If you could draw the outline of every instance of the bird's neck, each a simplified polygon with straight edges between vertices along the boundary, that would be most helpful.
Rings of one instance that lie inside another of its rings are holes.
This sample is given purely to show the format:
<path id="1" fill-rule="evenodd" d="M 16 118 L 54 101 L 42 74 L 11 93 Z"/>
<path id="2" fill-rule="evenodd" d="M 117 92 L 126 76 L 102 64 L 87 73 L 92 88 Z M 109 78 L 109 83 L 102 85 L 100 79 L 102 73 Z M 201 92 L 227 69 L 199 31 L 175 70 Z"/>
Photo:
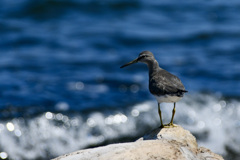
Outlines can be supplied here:
<path id="1" fill-rule="evenodd" d="M 148 63 L 149 72 L 149 75 L 151 75 L 156 71 L 158 70 L 159 66 L 158 62 L 155 60 Z"/>

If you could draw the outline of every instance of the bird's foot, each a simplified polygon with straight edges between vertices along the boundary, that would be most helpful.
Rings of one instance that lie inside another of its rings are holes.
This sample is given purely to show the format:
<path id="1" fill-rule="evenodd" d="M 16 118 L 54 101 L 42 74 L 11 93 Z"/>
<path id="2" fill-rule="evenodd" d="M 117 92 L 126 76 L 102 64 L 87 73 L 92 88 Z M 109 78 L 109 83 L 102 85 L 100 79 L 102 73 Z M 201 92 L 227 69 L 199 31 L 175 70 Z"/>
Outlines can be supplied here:
<path id="1" fill-rule="evenodd" d="M 160 127 L 163 128 L 171 128 L 176 127 L 178 126 L 172 123 L 168 123 L 170 124 L 165 124 Z"/>

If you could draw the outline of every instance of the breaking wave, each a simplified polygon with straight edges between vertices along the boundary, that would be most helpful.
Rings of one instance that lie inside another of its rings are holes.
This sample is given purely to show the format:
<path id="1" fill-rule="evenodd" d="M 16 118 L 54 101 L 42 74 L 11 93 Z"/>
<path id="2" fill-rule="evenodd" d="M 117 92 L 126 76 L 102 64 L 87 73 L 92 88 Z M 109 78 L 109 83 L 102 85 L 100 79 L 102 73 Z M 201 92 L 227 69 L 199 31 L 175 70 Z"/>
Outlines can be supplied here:
<path id="1" fill-rule="evenodd" d="M 0 121 L 0 156 L 4 156 L 13 159 L 37 159 L 52 158 L 67 153 L 81 149 L 110 143 L 119 142 L 133 141 L 144 135 L 144 134 L 160 125 L 157 110 L 157 105 L 155 101 L 146 101 L 146 102 L 127 107 L 122 110 L 110 110 L 97 111 L 86 113 L 75 113 L 69 114 L 48 112 L 29 119 L 17 118 L 10 120 Z M 238 135 L 240 132 L 240 102 L 237 100 L 227 100 L 224 98 L 216 95 L 197 94 L 193 95 L 188 95 L 181 101 L 177 103 L 176 114 L 174 121 L 178 124 L 191 131 L 197 138 L 198 144 L 208 148 L 215 152 L 226 156 L 226 149 L 229 149 L 233 152 L 237 152 L 240 148 L 240 139 Z M 161 104 L 164 124 L 169 122 L 171 116 L 172 104 Z"/>

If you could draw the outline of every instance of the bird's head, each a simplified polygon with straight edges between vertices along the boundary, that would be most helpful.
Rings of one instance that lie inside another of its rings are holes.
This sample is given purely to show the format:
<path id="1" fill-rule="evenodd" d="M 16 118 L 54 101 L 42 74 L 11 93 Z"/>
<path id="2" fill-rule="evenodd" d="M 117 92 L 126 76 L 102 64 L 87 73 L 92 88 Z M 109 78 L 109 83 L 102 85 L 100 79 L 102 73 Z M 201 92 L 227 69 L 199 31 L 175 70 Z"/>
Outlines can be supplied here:
<path id="1" fill-rule="evenodd" d="M 123 68 L 127 66 L 135 63 L 140 62 L 148 64 L 155 60 L 153 53 L 152 53 L 149 51 L 144 51 L 140 53 L 138 57 L 139 58 L 137 58 L 130 62 L 120 67 L 121 68 Z"/>

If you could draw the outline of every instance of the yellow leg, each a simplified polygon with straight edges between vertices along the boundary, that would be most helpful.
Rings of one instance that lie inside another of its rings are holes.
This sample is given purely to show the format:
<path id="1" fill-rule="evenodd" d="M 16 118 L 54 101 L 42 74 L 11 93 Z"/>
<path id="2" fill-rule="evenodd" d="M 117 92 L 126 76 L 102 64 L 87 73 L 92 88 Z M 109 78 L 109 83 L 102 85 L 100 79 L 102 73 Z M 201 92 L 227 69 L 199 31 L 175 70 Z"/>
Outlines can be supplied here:
<path id="1" fill-rule="evenodd" d="M 160 119 L 162 129 L 164 127 L 163 124 L 161 113 L 160 107 L 160 103 L 158 103 L 158 111 Z"/>
<path id="2" fill-rule="evenodd" d="M 172 111 L 172 117 L 170 122 L 170 126 L 173 126 L 173 122 L 174 116 L 176 111 L 175 106 L 176 103 L 174 103 L 174 107 Z"/>

